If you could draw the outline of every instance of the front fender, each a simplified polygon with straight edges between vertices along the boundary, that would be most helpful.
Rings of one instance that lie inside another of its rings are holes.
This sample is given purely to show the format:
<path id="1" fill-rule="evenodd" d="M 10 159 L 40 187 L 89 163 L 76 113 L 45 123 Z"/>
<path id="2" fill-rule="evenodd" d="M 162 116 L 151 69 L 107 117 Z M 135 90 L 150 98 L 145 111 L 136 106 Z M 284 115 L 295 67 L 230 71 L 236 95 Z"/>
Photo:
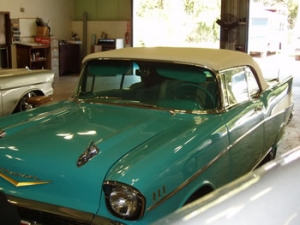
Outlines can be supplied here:
<path id="1" fill-rule="evenodd" d="M 31 92 L 39 93 L 39 95 L 44 95 L 48 96 L 48 95 L 53 93 L 52 86 L 51 88 L 47 87 L 50 85 L 46 83 L 47 84 L 40 84 L 39 87 L 31 88 L 33 87 L 26 87 L 26 86 L 8 90 L 2 91 L 2 99 L 4 107 L 3 106 L 3 111 L 2 115 L 7 115 L 12 114 L 20 100 L 28 93 Z"/>
<path id="2" fill-rule="evenodd" d="M 111 169 L 106 176 L 106 180 L 120 182 L 134 187 L 142 193 L 146 200 L 146 213 L 148 216 L 158 212 L 166 214 L 171 212 L 179 208 L 199 189 L 205 185 L 209 186 L 213 189 L 228 182 L 229 177 L 229 154 L 226 150 L 228 145 L 227 131 L 220 118 L 215 115 L 213 120 L 208 120 L 200 125 L 184 121 L 166 130 L 134 149 L 119 160 Z"/>

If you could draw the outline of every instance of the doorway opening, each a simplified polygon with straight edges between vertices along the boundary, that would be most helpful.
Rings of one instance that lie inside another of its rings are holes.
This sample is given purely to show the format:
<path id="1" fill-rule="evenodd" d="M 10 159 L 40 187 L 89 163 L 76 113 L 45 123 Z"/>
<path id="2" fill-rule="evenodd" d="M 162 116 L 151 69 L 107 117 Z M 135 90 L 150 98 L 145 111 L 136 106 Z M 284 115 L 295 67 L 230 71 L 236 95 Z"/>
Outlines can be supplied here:
<path id="1" fill-rule="evenodd" d="M 133 3 L 133 46 L 136 47 L 171 46 L 184 47 L 196 47 L 219 48 L 220 27 L 215 22 L 220 15 L 221 7 L 221 0 L 185 0 L 181 1 L 167 0 L 134 0 Z"/>

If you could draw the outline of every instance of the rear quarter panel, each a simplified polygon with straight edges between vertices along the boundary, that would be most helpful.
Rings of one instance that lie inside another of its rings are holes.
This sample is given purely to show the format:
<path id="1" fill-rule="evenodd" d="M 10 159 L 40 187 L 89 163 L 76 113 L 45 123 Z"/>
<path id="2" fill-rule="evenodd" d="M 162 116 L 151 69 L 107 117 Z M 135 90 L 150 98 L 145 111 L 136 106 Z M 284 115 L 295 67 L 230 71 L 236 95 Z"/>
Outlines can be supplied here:
<path id="1" fill-rule="evenodd" d="M 278 143 L 283 134 L 283 132 L 293 108 L 293 99 L 292 86 L 293 78 L 289 77 L 283 81 L 274 84 L 262 94 L 263 99 L 265 107 L 265 138 L 265 148 L 268 148 Z"/>

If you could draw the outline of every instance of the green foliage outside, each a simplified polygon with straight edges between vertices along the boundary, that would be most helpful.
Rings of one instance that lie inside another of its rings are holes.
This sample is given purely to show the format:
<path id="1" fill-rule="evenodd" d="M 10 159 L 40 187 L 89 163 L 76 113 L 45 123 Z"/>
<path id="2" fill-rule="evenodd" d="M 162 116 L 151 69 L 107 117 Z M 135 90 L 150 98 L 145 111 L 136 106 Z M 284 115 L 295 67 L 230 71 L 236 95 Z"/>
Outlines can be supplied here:
<path id="1" fill-rule="evenodd" d="M 159 45 L 170 46 L 186 46 L 209 47 L 219 47 L 219 41 L 215 34 L 219 32 L 219 27 L 214 25 L 216 20 L 220 15 L 221 0 L 151 0 L 136 0 L 138 1 L 133 1 L 136 14 L 134 16 L 135 29 L 134 44 L 136 46 L 155 46 Z"/>

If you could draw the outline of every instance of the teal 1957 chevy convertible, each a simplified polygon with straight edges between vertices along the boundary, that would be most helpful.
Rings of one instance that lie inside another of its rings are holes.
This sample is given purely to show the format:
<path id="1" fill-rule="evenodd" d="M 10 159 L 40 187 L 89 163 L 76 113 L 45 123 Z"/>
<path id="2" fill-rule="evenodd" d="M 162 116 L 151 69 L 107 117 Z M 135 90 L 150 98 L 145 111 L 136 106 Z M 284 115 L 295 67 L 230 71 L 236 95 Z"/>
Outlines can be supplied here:
<path id="1" fill-rule="evenodd" d="M 28 222 L 39 224 L 148 224 L 170 213 L 192 201 L 251 171 L 263 162 L 275 158 L 277 146 L 292 112 L 292 76 L 281 82 L 275 80 L 268 82 L 264 79 L 258 66 L 248 54 L 235 51 L 215 49 L 157 47 L 153 48 L 127 48 L 91 54 L 84 59 L 78 86 L 70 99 L 44 106 L 28 111 L 4 117 L 0 121 L 0 190 L 7 194 L 8 198 L 18 209 L 24 224 Z"/>

